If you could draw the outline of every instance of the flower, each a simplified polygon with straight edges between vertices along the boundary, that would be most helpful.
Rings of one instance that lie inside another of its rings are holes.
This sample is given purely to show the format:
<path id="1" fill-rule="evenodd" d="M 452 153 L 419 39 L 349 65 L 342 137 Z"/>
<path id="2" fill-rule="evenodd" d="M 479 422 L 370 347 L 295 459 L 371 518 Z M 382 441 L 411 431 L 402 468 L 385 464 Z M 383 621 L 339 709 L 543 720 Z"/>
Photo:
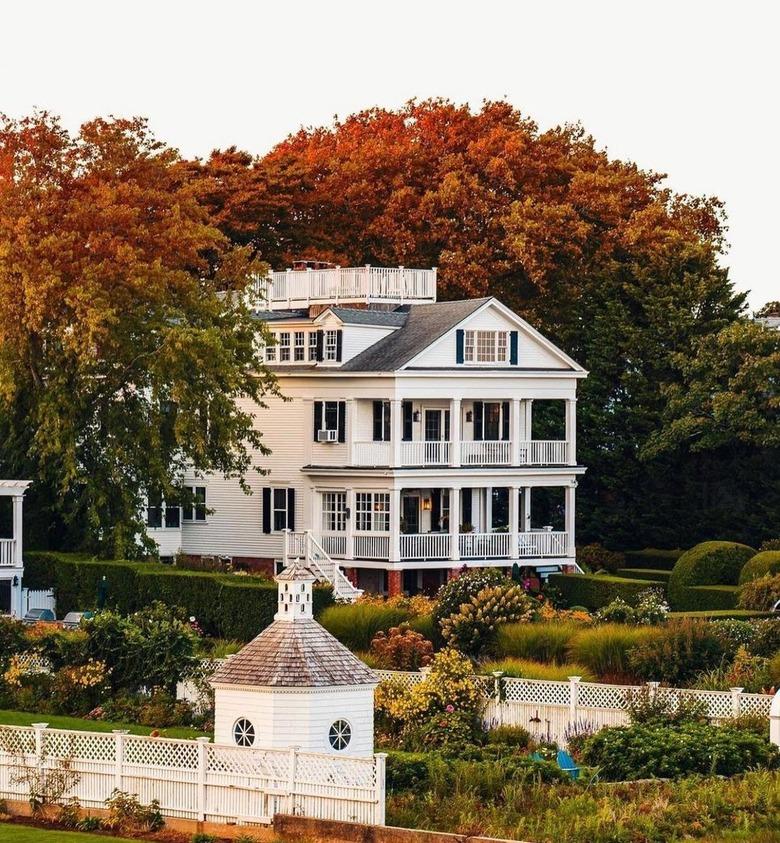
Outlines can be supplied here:
<path id="1" fill-rule="evenodd" d="M 448 704 L 445 709 L 447 713 L 452 713 L 456 710 L 452 704 Z"/>

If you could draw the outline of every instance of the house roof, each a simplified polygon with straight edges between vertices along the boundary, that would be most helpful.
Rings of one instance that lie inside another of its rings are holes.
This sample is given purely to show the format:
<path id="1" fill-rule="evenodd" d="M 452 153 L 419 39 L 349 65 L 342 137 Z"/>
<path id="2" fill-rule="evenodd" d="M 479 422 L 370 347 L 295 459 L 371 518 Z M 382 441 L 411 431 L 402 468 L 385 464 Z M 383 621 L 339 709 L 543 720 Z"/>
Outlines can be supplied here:
<path id="1" fill-rule="evenodd" d="M 335 306 L 328 309 L 345 324 L 385 327 L 401 327 L 406 323 L 408 316 L 408 311 L 399 309 L 389 310 L 348 308 Z"/>
<path id="2" fill-rule="evenodd" d="M 229 659 L 211 678 L 213 684 L 271 687 L 322 687 L 331 686 L 374 685 L 379 682 L 374 672 L 355 656 L 312 618 L 293 622 L 276 620 L 240 651 Z"/>
<path id="3" fill-rule="evenodd" d="M 361 372 L 394 371 L 400 368 L 424 350 L 434 341 L 453 328 L 486 303 L 490 298 L 476 299 L 404 306 L 393 312 L 398 313 L 406 312 L 407 317 L 402 328 L 383 338 L 341 366 L 341 371 L 357 371 Z"/>
<path id="4" fill-rule="evenodd" d="M 254 316 L 257 320 L 265 322 L 289 321 L 296 320 L 309 320 L 309 312 L 307 308 L 302 309 L 255 311 Z"/>

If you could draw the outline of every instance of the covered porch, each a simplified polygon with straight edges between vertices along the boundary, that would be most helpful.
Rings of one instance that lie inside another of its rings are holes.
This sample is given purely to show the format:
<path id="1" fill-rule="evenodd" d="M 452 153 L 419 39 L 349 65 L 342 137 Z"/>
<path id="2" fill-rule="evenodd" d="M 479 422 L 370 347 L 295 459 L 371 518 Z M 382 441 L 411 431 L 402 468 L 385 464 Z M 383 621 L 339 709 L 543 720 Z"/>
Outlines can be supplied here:
<path id="1" fill-rule="evenodd" d="M 0 480 L 0 614 L 10 614 L 18 617 L 23 614 L 22 597 L 22 580 L 24 568 L 23 557 L 23 497 L 31 481 L 7 480 Z"/>

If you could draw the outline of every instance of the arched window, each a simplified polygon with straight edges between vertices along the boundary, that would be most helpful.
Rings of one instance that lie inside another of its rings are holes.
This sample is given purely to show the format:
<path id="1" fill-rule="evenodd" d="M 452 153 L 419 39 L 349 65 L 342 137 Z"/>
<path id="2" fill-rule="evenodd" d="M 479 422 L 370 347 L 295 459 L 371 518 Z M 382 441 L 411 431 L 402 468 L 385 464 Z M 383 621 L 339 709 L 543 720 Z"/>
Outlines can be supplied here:
<path id="1" fill-rule="evenodd" d="M 249 747 L 253 745 L 255 740 L 255 729 L 253 725 L 248 719 L 241 718 L 234 723 L 233 731 L 233 735 L 236 745 L 243 747 Z"/>
<path id="2" fill-rule="evenodd" d="M 346 749 L 350 742 L 352 734 L 350 725 L 346 720 L 340 719 L 331 724 L 328 736 L 330 745 L 334 750 L 339 751 Z"/>

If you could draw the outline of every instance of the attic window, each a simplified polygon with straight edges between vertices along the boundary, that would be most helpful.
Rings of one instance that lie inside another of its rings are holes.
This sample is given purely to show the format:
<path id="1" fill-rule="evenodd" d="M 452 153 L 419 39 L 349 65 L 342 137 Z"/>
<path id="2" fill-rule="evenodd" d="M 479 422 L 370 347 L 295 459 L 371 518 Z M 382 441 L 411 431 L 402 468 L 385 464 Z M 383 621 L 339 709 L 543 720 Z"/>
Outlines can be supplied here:
<path id="1" fill-rule="evenodd" d="M 471 363 L 506 363 L 508 359 L 507 331 L 477 330 L 464 332 L 464 362 Z"/>

